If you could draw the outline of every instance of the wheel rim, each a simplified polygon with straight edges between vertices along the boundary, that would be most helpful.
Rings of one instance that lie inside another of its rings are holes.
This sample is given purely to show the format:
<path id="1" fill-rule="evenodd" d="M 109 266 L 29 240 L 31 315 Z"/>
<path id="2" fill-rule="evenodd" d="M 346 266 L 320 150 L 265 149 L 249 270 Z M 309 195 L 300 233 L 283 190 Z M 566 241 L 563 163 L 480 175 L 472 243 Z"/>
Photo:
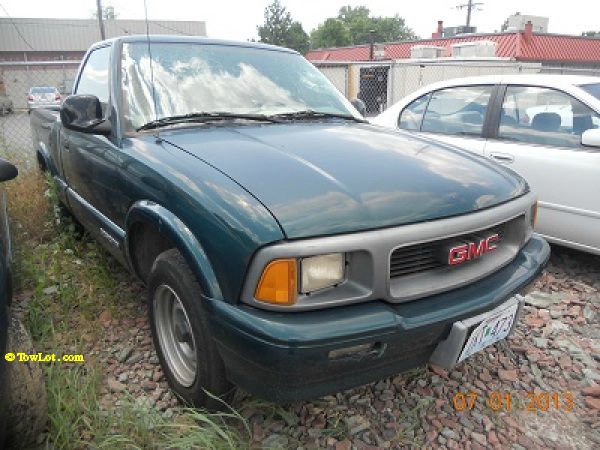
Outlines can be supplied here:
<path id="1" fill-rule="evenodd" d="M 160 347 L 169 369 L 179 384 L 185 387 L 191 386 L 195 381 L 197 369 L 196 346 L 190 322 L 184 307 L 177 294 L 168 285 L 160 285 L 155 292 L 153 301 L 155 326 Z"/>

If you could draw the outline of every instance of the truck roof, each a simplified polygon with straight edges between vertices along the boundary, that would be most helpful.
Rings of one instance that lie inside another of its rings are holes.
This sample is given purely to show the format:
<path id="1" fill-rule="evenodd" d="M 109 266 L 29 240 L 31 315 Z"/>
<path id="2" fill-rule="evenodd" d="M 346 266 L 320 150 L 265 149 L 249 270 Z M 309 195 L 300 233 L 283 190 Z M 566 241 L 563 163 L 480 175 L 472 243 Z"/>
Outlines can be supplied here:
<path id="1" fill-rule="evenodd" d="M 152 35 L 130 35 L 113 38 L 98 42 L 93 44 L 90 49 L 108 44 L 112 44 L 120 42 L 147 42 L 148 40 L 152 43 L 196 43 L 210 45 L 215 45 L 232 46 L 254 48 L 298 54 L 295 50 L 283 47 L 267 44 L 257 42 L 239 41 L 216 39 L 198 36 L 166 35 Z"/>

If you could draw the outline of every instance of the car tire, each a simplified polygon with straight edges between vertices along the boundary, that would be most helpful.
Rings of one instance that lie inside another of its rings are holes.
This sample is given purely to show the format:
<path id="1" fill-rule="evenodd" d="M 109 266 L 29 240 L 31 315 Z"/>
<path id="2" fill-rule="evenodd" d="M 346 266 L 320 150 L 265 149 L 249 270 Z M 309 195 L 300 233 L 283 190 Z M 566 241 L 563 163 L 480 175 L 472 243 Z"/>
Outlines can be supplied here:
<path id="1" fill-rule="evenodd" d="M 7 390 L 6 395 L 9 408 L 6 426 L 7 437 L 7 448 L 29 448 L 35 445 L 39 434 L 45 430 L 48 416 L 47 411 L 48 406 L 46 388 L 40 364 L 35 362 L 20 362 L 16 360 L 7 364 Z M 12 314 L 9 320 L 9 329 L 7 351 L 15 353 L 20 352 L 31 354 L 35 353 L 31 340 L 22 323 Z"/>
<path id="2" fill-rule="evenodd" d="M 234 387 L 227 379 L 224 365 L 210 331 L 208 320 L 203 311 L 201 295 L 202 289 L 180 252 L 176 249 L 171 249 L 162 253 L 156 258 L 148 278 L 148 312 L 155 347 L 165 376 L 172 390 L 187 404 L 212 410 L 223 409 L 233 396 Z"/>

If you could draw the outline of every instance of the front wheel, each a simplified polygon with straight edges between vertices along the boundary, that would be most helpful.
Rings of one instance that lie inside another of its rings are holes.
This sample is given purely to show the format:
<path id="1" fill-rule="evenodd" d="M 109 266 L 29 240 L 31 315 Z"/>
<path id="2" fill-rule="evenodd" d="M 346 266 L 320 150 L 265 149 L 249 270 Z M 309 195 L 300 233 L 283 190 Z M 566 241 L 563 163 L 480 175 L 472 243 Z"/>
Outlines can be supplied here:
<path id="1" fill-rule="evenodd" d="M 230 400 L 233 393 L 233 385 L 227 380 L 224 366 L 210 332 L 208 322 L 202 311 L 201 287 L 179 251 L 173 248 L 160 254 L 154 263 L 148 279 L 148 309 L 154 344 L 164 372 L 172 390 L 186 402 L 194 406 L 220 410 L 225 404 L 214 396 L 226 402 Z"/>

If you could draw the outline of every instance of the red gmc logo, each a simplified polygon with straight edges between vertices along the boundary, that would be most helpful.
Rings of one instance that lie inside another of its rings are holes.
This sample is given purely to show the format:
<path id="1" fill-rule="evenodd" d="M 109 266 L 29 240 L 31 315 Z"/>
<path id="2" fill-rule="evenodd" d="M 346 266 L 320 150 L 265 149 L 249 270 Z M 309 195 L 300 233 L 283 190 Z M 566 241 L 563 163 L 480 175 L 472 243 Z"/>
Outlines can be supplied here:
<path id="1" fill-rule="evenodd" d="M 496 233 L 482 240 L 477 243 L 473 242 L 452 247 L 449 251 L 448 256 L 448 264 L 452 266 L 463 263 L 470 260 L 479 258 L 484 254 L 498 249 L 496 244 L 499 240 L 499 235 Z"/>

